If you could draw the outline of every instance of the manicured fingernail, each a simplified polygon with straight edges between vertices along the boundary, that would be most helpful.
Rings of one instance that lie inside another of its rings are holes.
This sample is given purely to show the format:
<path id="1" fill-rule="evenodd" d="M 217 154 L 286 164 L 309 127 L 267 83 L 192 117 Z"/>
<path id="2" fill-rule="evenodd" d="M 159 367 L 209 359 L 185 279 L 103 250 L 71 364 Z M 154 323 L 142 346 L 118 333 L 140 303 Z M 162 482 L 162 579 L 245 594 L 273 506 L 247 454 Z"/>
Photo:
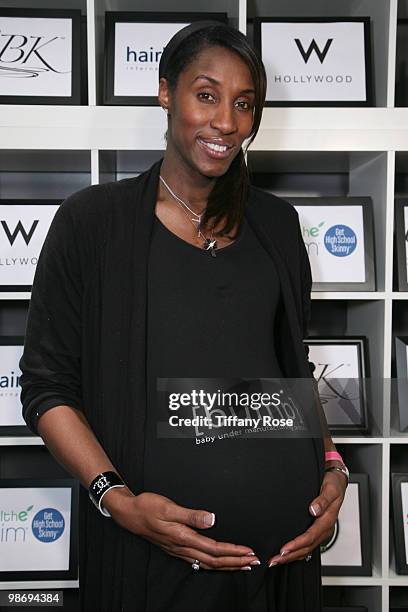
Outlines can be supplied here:
<path id="1" fill-rule="evenodd" d="M 248 552 L 247 555 L 251 556 L 255 556 L 255 553 L 253 552 Z"/>
<path id="2" fill-rule="evenodd" d="M 249 566 L 245 566 L 240 569 L 244 570 L 251 570 L 253 569 Z"/>
<path id="3" fill-rule="evenodd" d="M 253 565 L 259 565 L 262 563 L 258 560 L 255 560 L 250 563 L 251 567 Z"/>
<path id="4" fill-rule="evenodd" d="M 311 506 L 311 509 L 315 517 L 316 516 L 320 513 L 320 506 L 317 504 Z"/>
<path id="5" fill-rule="evenodd" d="M 215 521 L 215 514 L 213 513 L 209 513 L 205 515 L 204 519 L 204 523 L 209 526 L 211 527 L 214 525 Z"/>
<path id="6" fill-rule="evenodd" d="M 271 561 L 270 563 L 269 561 L 268 567 L 270 567 L 276 565 L 277 565 L 277 561 Z"/>
<path id="7" fill-rule="evenodd" d="M 282 557 L 290 552 L 287 550 L 283 550 L 282 552 L 281 550 L 280 556 Z"/>

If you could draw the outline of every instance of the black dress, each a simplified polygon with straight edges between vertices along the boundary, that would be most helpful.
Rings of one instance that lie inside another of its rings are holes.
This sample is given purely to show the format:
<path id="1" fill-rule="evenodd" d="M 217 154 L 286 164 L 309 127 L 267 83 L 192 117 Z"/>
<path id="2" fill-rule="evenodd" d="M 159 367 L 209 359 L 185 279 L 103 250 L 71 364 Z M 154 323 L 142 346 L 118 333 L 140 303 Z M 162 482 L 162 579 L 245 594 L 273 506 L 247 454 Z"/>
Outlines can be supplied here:
<path id="1" fill-rule="evenodd" d="M 186 507 L 206 510 L 216 514 L 215 526 L 200 532 L 221 541 L 251 546 L 262 562 L 250 571 L 194 570 L 186 561 L 168 554 L 159 547 L 151 544 L 148 571 L 146 612 L 317 612 L 321 611 L 320 556 L 318 549 L 314 549 L 311 562 L 301 560 L 268 569 L 266 562 L 286 542 L 305 531 L 314 521 L 307 508 L 319 489 L 319 476 L 312 439 L 266 438 L 227 438 L 199 444 L 193 439 L 169 439 L 157 437 L 156 428 L 159 417 L 156 395 L 156 377 L 236 378 L 279 377 L 281 372 L 274 342 L 275 315 L 280 299 L 279 280 L 271 258 L 244 219 L 237 238 L 233 243 L 217 250 L 216 257 L 178 237 L 155 217 L 149 256 L 148 281 L 147 372 L 148 408 L 145 455 L 144 490 L 161 494 Z"/>

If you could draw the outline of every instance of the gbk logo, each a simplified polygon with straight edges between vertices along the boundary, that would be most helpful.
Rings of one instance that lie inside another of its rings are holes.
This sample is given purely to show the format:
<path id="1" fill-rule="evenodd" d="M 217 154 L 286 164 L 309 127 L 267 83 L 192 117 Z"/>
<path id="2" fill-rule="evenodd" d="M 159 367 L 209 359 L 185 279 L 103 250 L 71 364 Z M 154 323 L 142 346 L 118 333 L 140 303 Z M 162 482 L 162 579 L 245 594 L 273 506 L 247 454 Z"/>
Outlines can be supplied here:
<path id="1" fill-rule="evenodd" d="M 25 76 L 29 77 L 38 76 L 35 72 L 47 70 L 57 73 L 63 73 L 50 64 L 44 56 L 44 52 L 52 53 L 53 42 L 64 37 L 55 36 L 47 40 L 45 36 L 28 36 L 21 34 L 16 34 L 0 33 L 0 63 L 12 64 L 22 66 L 29 68 L 27 64 L 28 60 L 32 61 L 33 59 L 41 63 L 43 67 L 32 68 L 33 72 L 27 72 Z M 16 67 L 15 71 L 20 71 Z"/>
<path id="2" fill-rule="evenodd" d="M 322 65 L 333 41 L 332 37 L 327 40 L 323 49 L 321 51 L 314 38 L 307 49 L 305 50 L 301 41 L 298 37 L 294 39 L 299 51 L 300 52 L 305 63 L 307 64 L 310 57 L 313 51 L 315 52 L 319 59 Z"/>
<path id="3" fill-rule="evenodd" d="M 0 221 L 2 227 L 11 246 L 12 246 L 18 235 L 20 233 L 28 247 L 30 241 L 39 222 L 39 220 L 34 220 L 29 231 L 27 232 L 22 223 L 20 219 L 12 232 L 4 219 Z"/>

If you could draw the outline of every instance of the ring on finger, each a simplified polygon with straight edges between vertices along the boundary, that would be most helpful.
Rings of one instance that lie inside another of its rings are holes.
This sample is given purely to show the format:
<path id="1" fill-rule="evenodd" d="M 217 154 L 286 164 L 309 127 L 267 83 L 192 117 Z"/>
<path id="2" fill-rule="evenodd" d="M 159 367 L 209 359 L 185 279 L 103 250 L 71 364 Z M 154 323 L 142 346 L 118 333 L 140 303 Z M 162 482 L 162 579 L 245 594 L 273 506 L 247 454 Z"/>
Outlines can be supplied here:
<path id="1" fill-rule="evenodd" d="M 196 559 L 195 559 L 191 566 L 193 569 L 194 570 L 198 571 L 200 568 L 200 561 Z"/>
<path id="2" fill-rule="evenodd" d="M 312 559 L 312 554 L 308 554 L 307 556 L 306 554 L 305 561 L 308 562 Z"/>

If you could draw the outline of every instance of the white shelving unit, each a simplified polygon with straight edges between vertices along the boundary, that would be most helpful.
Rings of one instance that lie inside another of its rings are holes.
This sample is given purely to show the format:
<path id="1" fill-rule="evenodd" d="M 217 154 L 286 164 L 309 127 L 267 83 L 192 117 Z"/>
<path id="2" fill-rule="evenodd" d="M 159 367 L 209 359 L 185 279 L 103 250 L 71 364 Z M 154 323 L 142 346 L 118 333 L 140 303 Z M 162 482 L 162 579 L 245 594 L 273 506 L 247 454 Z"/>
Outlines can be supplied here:
<path id="1" fill-rule="evenodd" d="M 394 108 L 397 32 L 397 17 L 408 17 L 408 0 L 312 0 L 306 3 L 302 0 L 195 0 L 194 8 L 187 0 L 63 0 L 57 8 L 79 8 L 86 22 L 87 49 L 88 106 L 0 105 L 0 197 L 65 197 L 84 186 L 131 175 L 146 168 L 162 154 L 164 148 L 165 116 L 158 107 L 102 107 L 104 16 L 106 10 L 227 12 L 231 23 L 250 36 L 252 31 L 251 19 L 255 16 L 370 16 L 372 20 L 372 44 L 376 106 L 372 108 L 265 108 L 259 135 L 251 147 L 248 159 L 252 172 L 270 175 L 273 192 L 283 197 L 292 195 L 369 195 L 373 198 L 377 287 L 376 292 L 312 292 L 312 334 L 366 335 L 369 340 L 369 366 L 372 377 L 380 382 L 371 408 L 375 420 L 371 437 L 336 437 L 335 442 L 354 472 L 364 471 L 370 475 L 372 526 L 373 576 L 368 577 L 324 577 L 325 593 L 331 601 L 346 595 L 347 603 L 365 605 L 372 612 L 387 612 L 392 603 L 402 602 L 408 606 L 408 577 L 395 574 L 394 551 L 389 516 L 390 471 L 408 471 L 408 434 L 399 433 L 396 427 L 396 410 L 391 400 L 389 380 L 393 371 L 393 338 L 396 332 L 408 334 L 408 292 L 398 292 L 394 282 L 394 195 L 408 195 L 408 108 Z M 21 326 L 21 312 L 30 299 L 30 293 L 0 293 L 0 333 L 17 333 L 9 326 Z M 41 438 L 3 437 L 0 441 L 0 477 L 3 473 L 7 452 L 14 447 L 43 446 Z M 0 7 L 56 8 L 53 0 L 0 0 Z M 78 586 L 77 582 L 44 584 L 48 588 Z M 1 583 L 0 588 L 31 587 L 36 585 Z"/>

